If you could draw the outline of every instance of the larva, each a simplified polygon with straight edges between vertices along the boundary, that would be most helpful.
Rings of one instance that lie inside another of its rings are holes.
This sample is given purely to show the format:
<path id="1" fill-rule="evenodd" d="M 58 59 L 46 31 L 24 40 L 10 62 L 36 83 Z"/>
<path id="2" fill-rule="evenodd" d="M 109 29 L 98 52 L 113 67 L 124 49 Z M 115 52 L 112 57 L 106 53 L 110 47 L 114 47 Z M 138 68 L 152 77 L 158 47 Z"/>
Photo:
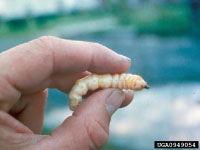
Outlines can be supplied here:
<path id="1" fill-rule="evenodd" d="M 144 88 L 149 88 L 146 82 L 138 75 L 128 74 L 123 74 L 114 74 L 113 75 L 109 74 L 97 75 L 99 74 L 92 74 L 76 81 L 75 85 L 72 88 L 69 94 L 69 106 L 72 111 L 79 105 L 82 100 L 82 96 L 86 94 L 88 91 L 89 90 L 95 90 L 99 88 L 100 88 L 104 89 L 109 88 L 128 89 L 136 91 L 142 90 Z"/>

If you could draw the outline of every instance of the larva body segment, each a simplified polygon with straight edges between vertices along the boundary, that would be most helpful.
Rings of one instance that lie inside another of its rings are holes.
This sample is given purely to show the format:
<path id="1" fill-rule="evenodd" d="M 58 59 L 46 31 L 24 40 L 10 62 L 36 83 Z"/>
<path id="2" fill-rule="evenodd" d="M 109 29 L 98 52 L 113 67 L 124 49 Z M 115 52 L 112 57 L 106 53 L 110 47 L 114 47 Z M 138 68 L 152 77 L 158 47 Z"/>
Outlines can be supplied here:
<path id="1" fill-rule="evenodd" d="M 112 75 L 108 74 L 104 74 L 106 75 L 98 75 L 99 77 L 99 88 L 110 88 L 112 85 Z"/>
<path id="2" fill-rule="evenodd" d="M 112 87 L 114 88 L 118 88 L 118 87 L 119 81 L 118 83 L 119 79 L 119 75 L 117 74 L 113 75 L 112 76 Z"/>
<path id="3" fill-rule="evenodd" d="M 88 78 L 83 78 L 85 79 L 81 81 L 85 82 L 86 85 L 89 90 L 97 90 L 95 89 L 99 88 L 99 77 L 97 75 L 94 75 L 90 76 L 86 77 Z"/>
<path id="4" fill-rule="evenodd" d="M 104 89 L 109 88 L 128 89 L 138 91 L 143 89 L 144 88 L 148 88 L 147 84 L 139 75 L 127 74 L 123 74 L 116 74 L 110 75 L 112 74 L 106 74 L 102 75 L 92 74 L 76 81 L 75 85 L 72 88 L 69 94 L 69 106 L 71 110 L 75 110 L 76 107 L 80 104 L 82 100 L 82 96 L 86 94 L 88 91 L 89 90 L 95 90 L 99 88 L 100 88 Z"/>

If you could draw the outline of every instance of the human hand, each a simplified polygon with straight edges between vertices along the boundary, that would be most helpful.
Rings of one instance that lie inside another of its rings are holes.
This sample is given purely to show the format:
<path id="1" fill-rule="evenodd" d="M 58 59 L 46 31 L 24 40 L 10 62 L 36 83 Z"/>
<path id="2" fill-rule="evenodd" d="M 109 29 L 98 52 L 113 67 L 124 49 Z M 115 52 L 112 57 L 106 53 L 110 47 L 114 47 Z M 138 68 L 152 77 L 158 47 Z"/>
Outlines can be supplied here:
<path id="1" fill-rule="evenodd" d="M 43 124 L 44 111 L 47 95 L 47 88 L 56 88 L 63 92 L 68 93 L 75 81 L 91 73 L 118 73 L 127 71 L 130 65 L 130 60 L 116 53 L 101 45 L 93 43 L 86 42 L 65 40 L 53 37 L 42 37 L 40 38 L 13 48 L 0 54 L 0 150 L 34 150 L 38 149 L 45 150 L 72 150 L 78 150 L 97 149 L 101 147 L 106 143 L 108 139 L 110 118 L 117 108 L 125 106 L 129 104 L 133 98 L 133 93 L 128 91 L 123 91 L 112 89 L 101 90 L 90 95 L 83 104 L 78 107 L 74 113 L 49 135 L 40 135 Z"/>

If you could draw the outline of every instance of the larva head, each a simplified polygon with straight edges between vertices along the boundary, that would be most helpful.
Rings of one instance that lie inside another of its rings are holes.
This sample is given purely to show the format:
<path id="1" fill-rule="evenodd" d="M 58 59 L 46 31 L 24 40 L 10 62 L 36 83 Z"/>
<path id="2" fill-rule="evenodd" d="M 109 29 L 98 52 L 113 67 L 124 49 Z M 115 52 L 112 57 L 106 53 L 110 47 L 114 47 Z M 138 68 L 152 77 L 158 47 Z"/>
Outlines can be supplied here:
<path id="1" fill-rule="evenodd" d="M 141 90 L 147 86 L 147 84 L 142 77 L 137 75 L 135 82 L 136 82 L 135 86 L 134 87 L 135 92 L 136 91 Z"/>

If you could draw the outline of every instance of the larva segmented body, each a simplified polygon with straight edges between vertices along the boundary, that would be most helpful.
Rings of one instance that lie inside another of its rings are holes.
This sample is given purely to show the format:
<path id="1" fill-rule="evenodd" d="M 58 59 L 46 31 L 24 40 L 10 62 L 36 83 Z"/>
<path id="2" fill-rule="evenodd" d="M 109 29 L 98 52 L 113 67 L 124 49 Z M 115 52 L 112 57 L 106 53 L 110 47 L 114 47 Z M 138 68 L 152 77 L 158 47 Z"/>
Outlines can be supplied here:
<path id="1" fill-rule="evenodd" d="M 127 89 L 138 91 L 143 89 L 144 88 L 148 88 L 147 84 L 139 75 L 127 74 L 123 74 L 125 73 L 121 74 L 112 74 L 114 75 L 108 74 L 99 75 L 95 74 L 92 74 L 76 81 L 76 82 L 69 94 L 69 106 L 71 110 L 75 110 L 75 108 L 79 105 L 82 100 L 82 96 L 86 94 L 88 91 L 89 90 L 95 90 L 99 88 L 105 89 L 108 88 Z"/>

